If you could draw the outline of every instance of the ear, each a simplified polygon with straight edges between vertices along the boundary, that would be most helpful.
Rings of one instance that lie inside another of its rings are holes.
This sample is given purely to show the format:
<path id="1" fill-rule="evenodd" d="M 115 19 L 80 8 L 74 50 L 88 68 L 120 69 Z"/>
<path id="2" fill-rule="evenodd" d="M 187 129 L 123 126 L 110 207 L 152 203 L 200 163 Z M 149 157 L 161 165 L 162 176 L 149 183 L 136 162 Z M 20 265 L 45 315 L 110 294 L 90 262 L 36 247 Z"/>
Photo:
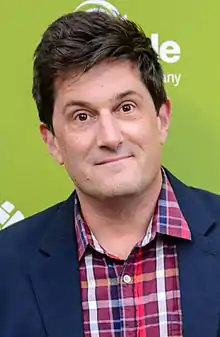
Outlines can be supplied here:
<path id="1" fill-rule="evenodd" d="M 63 160 L 59 147 L 56 137 L 53 132 L 49 130 L 47 126 L 45 124 L 41 124 L 40 127 L 40 132 L 43 139 L 46 144 L 49 152 L 57 162 L 61 165 L 65 164 L 64 163 Z"/>
<path id="2" fill-rule="evenodd" d="M 165 103 L 163 103 L 159 111 L 157 118 L 158 129 L 160 138 L 160 142 L 162 146 L 165 143 L 167 136 L 169 128 L 171 116 L 171 102 L 168 98 Z"/>

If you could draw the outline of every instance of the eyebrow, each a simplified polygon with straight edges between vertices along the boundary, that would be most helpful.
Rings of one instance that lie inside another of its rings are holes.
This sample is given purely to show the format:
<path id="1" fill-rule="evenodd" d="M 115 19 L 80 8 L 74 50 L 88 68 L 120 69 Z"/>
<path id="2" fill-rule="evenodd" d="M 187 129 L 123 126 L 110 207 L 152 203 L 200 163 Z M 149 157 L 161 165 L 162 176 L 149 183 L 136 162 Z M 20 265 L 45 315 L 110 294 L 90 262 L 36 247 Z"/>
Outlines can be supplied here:
<path id="1" fill-rule="evenodd" d="M 68 102 L 67 102 L 63 108 L 63 112 L 65 112 L 66 109 L 73 106 L 77 106 L 84 107 L 90 109 L 94 108 L 92 104 L 89 102 L 81 100 L 72 100 Z M 142 95 L 137 92 L 133 90 L 129 90 L 122 92 L 115 95 L 113 99 L 114 101 L 118 101 L 128 96 L 134 95 L 137 96 L 142 99 L 143 97 Z"/>
<path id="2" fill-rule="evenodd" d="M 135 95 L 141 97 L 139 98 L 143 98 L 143 96 L 137 92 L 133 90 L 127 90 L 127 91 L 120 93 L 119 93 L 115 96 L 115 100 L 119 100 L 125 98 L 127 96 Z"/>

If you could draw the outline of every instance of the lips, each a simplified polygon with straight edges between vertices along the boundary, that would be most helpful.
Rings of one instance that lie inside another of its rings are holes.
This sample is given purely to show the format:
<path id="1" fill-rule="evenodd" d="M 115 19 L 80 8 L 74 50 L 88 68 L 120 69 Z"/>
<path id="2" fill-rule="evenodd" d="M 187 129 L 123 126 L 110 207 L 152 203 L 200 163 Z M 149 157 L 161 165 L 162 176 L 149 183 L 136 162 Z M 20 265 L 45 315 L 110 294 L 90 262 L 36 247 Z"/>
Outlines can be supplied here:
<path id="1" fill-rule="evenodd" d="M 117 157 L 107 158 L 97 163 L 96 165 L 102 165 L 110 163 L 117 162 L 131 157 L 133 156 L 129 155 L 127 156 L 123 156 Z"/>

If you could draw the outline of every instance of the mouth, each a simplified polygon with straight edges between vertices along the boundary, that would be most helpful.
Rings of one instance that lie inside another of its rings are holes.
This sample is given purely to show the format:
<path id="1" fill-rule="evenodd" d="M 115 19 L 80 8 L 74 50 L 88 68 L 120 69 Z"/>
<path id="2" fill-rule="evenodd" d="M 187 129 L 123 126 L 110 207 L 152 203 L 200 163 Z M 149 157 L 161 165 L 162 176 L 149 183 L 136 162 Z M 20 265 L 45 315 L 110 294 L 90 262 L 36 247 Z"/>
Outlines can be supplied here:
<path id="1" fill-rule="evenodd" d="M 128 156 L 123 156 L 110 158 L 106 158 L 106 159 L 101 161 L 96 164 L 97 165 L 103 165 L 112 163 L 117 162 L 133 157 L 134 156 L 130 155 Z"/>

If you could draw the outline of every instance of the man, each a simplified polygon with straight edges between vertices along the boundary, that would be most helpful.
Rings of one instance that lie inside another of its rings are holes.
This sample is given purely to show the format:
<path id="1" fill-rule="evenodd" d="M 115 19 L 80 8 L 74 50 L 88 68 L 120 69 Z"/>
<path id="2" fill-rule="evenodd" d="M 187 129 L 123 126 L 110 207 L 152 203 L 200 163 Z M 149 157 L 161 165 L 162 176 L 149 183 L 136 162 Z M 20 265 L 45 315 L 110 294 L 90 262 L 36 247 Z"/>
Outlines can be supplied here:
<path id="1" fill-rule="evenodd" d="M 170 123 L 171 105 L 164 88 L 162 70 L 150 40 L 135 24 L 125 19 L 98 12 L 78 12 L 63 16 L 49 26 L 35 52 L 33 92 L 41 120 L 40 131 L 50 153 L 59 164 L 63 165 L 74 183 L 76 190 L 68 200 L 0 232 L 0 337 L 114 337 L 220 337 L 220 197 L 207 192 L 186 186 L 161 166 L 161 151 L 166 139 Z"/>

